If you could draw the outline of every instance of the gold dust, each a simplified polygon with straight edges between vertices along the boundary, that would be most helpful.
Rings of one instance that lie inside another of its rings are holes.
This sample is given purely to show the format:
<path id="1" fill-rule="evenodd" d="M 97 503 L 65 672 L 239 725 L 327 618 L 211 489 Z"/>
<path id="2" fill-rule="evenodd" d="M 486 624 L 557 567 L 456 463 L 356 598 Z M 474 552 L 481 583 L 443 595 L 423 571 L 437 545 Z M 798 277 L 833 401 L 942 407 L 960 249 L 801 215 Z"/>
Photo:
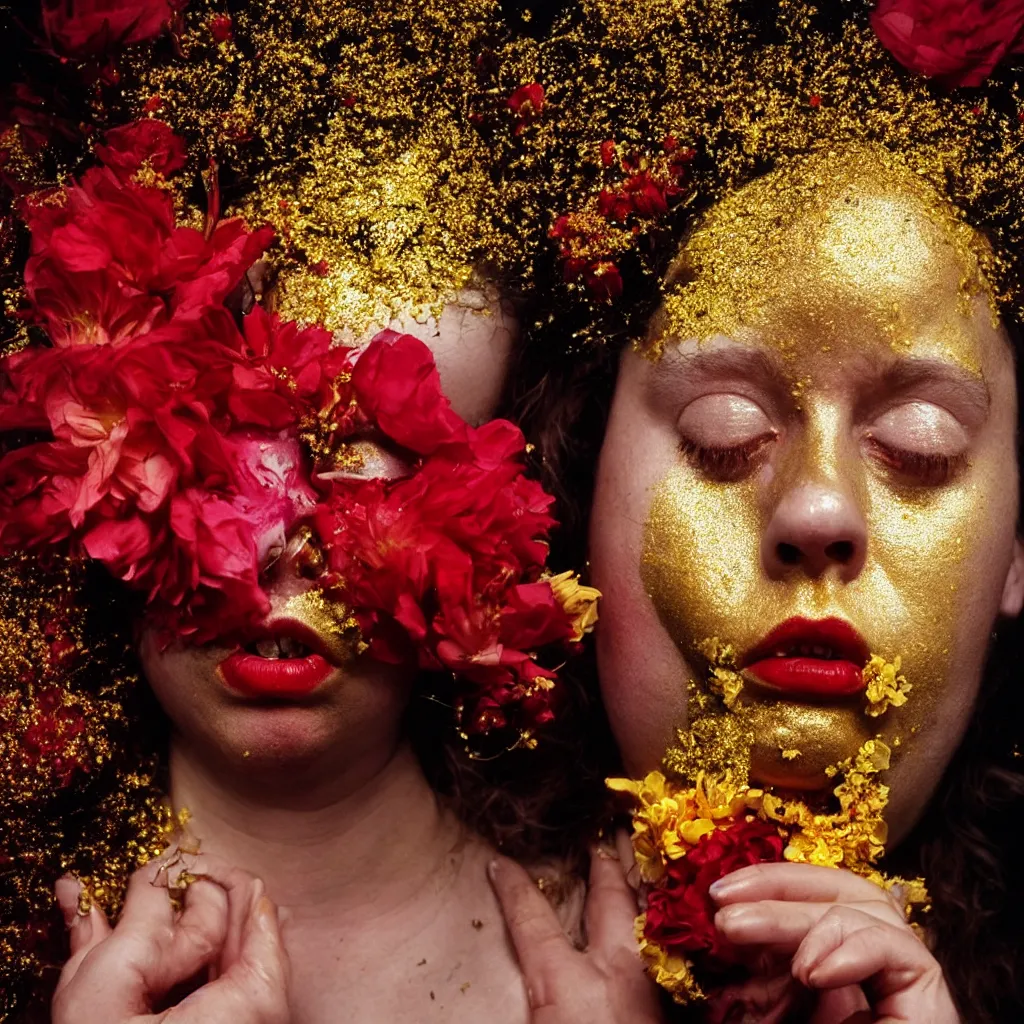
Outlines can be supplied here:
<path id="1" fill-rule="evenodd" d="M 44 563 L 24 554 L 0 561 L 0 770 L 0 850 L 19 867 L 0 876 L 0 986 L 9 1007 L 27 1008 L 44 989 L 38 983 L 59 968 L 65 955 L 63 928 L 51 928 L 54 911 L 53 882 L 69 870 L 82 880 L 81 911 L 96 903 L 116 916 L 128 877 L 136 866 L 161 853 L 177 823 L 162 795 L 157 741 L 138 710 L 139 680 L 129 643 L 108 630 L 114 613 L 102 592 L 93 591 L 83 563 L 54 557 Z"/>
<path id="2" fill-rule="evenodd" d="M 324 644 L 336 664 L 343 664 L 352 660 L 365 651 L 367 646 L 361 635 L 357 620 L 349 608 L 342 603 L 328 598 L 321 589 L 312 589 L 290 597 L 281 611 L 284 616 L 296 619 L 315 631 Z"/>
<path id="3" fill-rule="evenodd" d="M 977 371 L 977 364 L 966 359 L 965 320 L 959 298 L 952 309 L 938 283 L 950 277 L 952 293 L 969 299 L 990 293 L 982 267 L 992 261 L 989 246 L 928 183 L 909 171 L 881 146 L 855 146 L 799 157 L 733 193 L 714 206 L 693 229 L 668 277 L 664 311 L 648 351 L 658 356 L 669 339 L 757 338 L 789 361 L 809 347 L 832 346 L 850 336 L 867 337 L 906 352 L 926 333 L 936 348 L 952 351 L 968 369 Z M 799 401 L 814 380 L 804 372 L 793 381 L 792 396 Z"/>
<path id="4" fill-rule="evenodd" d="M 470 102 L 482 92 L 480 57 L 500 47 L 503 32 L 499 6 L 491 0 L 476 0 L 455 6 L 430 0 L 388 0 L 384 4 L 345 0 L 274 0 L 233 14 L 233 39 L 215 45 L 207 23 L 220 4 L 202 0 L 186 10 L 179 59 L 152 68 L 141 60 L 131 95 L 138 109 L 155 93 L 165 102 L 161 115 L 192 142 L 194 150 L 214 156 L 245 183 L 244 195 L 226 208 L 253 223 L 272 222 L 280 237 L 270 253 L 275 278 L 266 300 L 286 317 L 322 323 L 351 341 L 402 316 L 424 322 L 462 289 L 493 276 L 520 273 L 527 255 L 502 198 L 493 149 L 471 117 Z M 485 95 L 488 115 L 502 132 L 513 131 L 500 96 Z"/>

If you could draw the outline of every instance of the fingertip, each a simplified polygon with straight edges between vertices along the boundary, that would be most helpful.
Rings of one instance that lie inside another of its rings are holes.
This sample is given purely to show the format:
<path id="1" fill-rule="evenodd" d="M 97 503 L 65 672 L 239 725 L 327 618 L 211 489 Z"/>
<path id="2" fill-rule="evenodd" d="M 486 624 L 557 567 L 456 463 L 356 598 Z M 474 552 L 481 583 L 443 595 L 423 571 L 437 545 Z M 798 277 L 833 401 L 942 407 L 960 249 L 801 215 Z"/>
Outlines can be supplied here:
<path id="1" fill-rule="evenodd" d="M 67 874 L 58 878 L 54 886 L 55 898 L 63 916 L 66 927 L 70 929 L 81 912 L 79 904 L 81 891 L 81 884 L 77 878 L 70 874 Z"/>

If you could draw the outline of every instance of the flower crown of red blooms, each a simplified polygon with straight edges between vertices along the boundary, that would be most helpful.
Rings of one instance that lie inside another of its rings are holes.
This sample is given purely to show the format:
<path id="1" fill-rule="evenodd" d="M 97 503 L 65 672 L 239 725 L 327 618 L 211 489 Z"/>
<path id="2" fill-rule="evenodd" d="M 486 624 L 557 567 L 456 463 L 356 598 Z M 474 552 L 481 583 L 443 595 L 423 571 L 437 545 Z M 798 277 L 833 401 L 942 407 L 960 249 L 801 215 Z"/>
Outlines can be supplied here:
<path id="1" fill-rule="evenodd" d="M 59 546 L 101 562 L 111 574 L 146 596 L 147 615 L 164 633 L 198 643 L 244 633 L 270 610 L 259 569 L 300 520 L 311 524 L 324 547 L 327 569 L 319 584 L 353 612 L 372 657 L 456 673 L 468 689 L 460 719 L 467 734 L 508 728 L 523 736 L 552 717 L 555 672 L 538 664 L 536 650 L 571 638 L 572 622 L 543 576 L 553 499 L 523 472 L 524 438 L 516 426 L 500 419 L 474 429 L 450 409 L 429 348 L 411 336 L 383 331 L 362 352 L 334 345 L 328 330 L 279 320 L 257 306 L 238 324 L 223 302 L 274 237 L 269 226 L 250 232 L 239 219 L 209 220 L 205 231 L 179 225 L 165 179 L 185 163 L 185 146 L 163 122 L 146 120 L 109 132 L 97 154 L 102 162 L 65 187 L 26 198 L 21 209 L 32 236 L 24 278 L 28 318 L 51 342 L 14 353 L 0 363 L 0 430 L 46 437 L 7 451 L 0 459 L 0 553 Z M 399 449 L 410 471 L 394 480 L 319 472 L 302 448 L 299 435 L 314 436 L 321 458 L 367 436 Z"/>

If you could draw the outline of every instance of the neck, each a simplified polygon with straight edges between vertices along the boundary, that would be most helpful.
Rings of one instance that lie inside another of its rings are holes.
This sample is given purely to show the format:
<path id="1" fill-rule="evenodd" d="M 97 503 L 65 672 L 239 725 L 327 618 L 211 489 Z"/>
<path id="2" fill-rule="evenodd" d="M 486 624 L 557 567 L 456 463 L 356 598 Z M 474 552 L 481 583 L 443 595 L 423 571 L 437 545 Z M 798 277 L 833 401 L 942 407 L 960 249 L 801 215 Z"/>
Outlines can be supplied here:
<path id="1" fill-rule="evenodd" d="M 441 866 L 465 836 L 455 817 L 440 806 L 409 746 L 400 743 L 383 763 L 364 770 L 340 771 L 326 786 L 305 785 L 292 775 L 291 801 L 281 799 L 272 785 L 239 785 L 239 778 L 206 764 L 179 739 L 171 747 L 171 795 L 175 807 L 186 808 L 190 815 L 188 830 L 200 843 L 202 851 L 215 855 L 260 877 L 277 904 L 316 915 L 357 914 L 360 907 L 377 914 L 402 905 L 431 887 Z"/>

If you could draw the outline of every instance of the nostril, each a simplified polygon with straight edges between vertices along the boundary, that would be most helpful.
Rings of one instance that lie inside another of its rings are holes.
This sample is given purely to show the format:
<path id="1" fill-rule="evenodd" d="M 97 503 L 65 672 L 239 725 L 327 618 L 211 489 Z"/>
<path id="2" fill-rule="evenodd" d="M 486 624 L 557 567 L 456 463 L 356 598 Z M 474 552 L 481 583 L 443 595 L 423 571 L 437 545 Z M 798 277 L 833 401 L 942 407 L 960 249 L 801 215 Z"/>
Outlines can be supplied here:
<path id="1" fill-rule="evenodd" d="M 777 556 L 782 563 L 786 565 L 795 565 L 799 563 L 801 559 L 801 550 L 795 545 L 783 542 L 780 542 L 777 546 Z"/>
<path id="2" fill-rule="evenodd" d="M 847 564 L 854 558 L 854 544 L 850 541 L 836 541 L 826 546 L 824 550 L 827 557 L 830 560 L 843 565 Z"/>

